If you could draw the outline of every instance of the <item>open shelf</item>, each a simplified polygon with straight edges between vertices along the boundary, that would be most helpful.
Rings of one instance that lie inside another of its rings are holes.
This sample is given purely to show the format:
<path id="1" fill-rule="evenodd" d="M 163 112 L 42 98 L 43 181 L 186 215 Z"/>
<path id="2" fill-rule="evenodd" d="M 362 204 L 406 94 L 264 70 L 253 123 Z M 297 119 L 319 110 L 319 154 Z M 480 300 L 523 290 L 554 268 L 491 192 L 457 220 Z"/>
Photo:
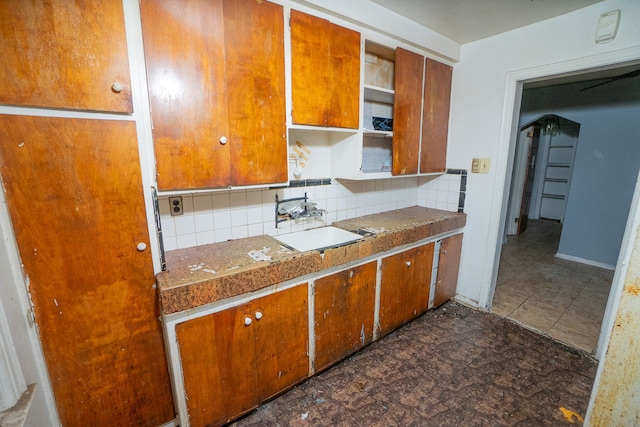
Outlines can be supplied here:
<path id="1" fill-rule="evenodd" d="M 367 40 L 365 43 L 365 61 L 363 93 L 363 127 L 366 133 L 373 131 L 379 131 L 392 132 L 392 125 L 394 102 L 394 84 L 395 50 L 372 42 Z M 376 125 L 376 122 L 381 120 L 387 122 L 390 127 L 382 128 Z"/>

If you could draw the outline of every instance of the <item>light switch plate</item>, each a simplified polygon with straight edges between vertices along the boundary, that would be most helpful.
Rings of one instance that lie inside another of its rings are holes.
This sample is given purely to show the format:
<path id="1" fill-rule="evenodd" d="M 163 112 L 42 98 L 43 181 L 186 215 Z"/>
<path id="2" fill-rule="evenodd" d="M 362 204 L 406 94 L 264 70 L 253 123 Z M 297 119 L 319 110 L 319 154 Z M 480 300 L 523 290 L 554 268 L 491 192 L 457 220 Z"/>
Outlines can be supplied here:
<path id="1" fill-rule="evenodd" d="M 489 173 L 490 165 L 490 159 L 488 158 L 482 158 L 481 160 L 480 158 L 479 169 L 479 173 L 483 174 L 487 174 Z"/>

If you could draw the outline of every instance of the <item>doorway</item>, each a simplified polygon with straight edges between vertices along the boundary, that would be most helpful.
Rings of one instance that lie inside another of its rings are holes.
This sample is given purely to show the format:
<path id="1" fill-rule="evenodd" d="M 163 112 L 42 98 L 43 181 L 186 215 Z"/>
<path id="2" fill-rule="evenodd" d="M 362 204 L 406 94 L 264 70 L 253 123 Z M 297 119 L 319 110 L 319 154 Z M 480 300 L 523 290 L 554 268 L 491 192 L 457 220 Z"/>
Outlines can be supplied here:
<path id="1" fill-rule="evenodd" d="M 519 235 L 507 236 L 506 242 L 503 246 L 493 303 L 493 312 L 558 340 L 572 347 L 591 353 L 595 352 L 610 290 L 614 271 L 604 268 L 561 259 L 556 257 L 562 226 L 561 222 L 545 219 L 529 220 L 527 230 Z"/>
<path id="2" fill-rule="evenodd" d="M 540 175 L 538 189 L 531 191 L 531 208 L 520 210 L 514 200 L 522 201 L 523 188 L 527 187 L 517 160 L 523 156 L 521 147 L 516 147 L 513 166 L 514 176 L 510 187 L 512 192 L 505 217 L 503 242 L 493 301 L 493 311 L 553 337 L 574 347 L 596 354 L 600 329 L 612 283 L 615 265 L 629 208 L 618 209 L 618 224 L 621 230 L 612 262 L 590 262 L 588 257 L 561 256 L 563 250 L 569 250 L 571 245 L 563 244 L 564 208 L 541 209 L 545 194 L 560 195 L 546 190 L 545 174 Z M 535 121 L 547 115 L 556 116 L 554 108 L 564 111 L 572 111 L 572 104 L 566 100 L 571 89 L 578 90 L 612 80 L 592 74 L 584 74 L 582 79 L 567 81 L 562 79 L 548 80 L 543 84 L 524 85 L 519 121 L 528 124 L 537 123 L 540 130 L 545 127 L 544 120 Z M 625 83 L 633 87 L 617 85 L 595 95 L 584 94 L 575 98 L 587 100 L 581 108 L 610 108 L 606 96 L 617 90 L 637 93 L 638 83 L 630 79 Z M 563 94 L 557 104 L 532 109 L 526 97 L 532 94 L 547 94 L 554 92 Z M 636 167 L 629 175 L 629 205 L 638 171 Z M 528 129 L 523 124 L 519 137 L 523 139 L 528 136 L 532 139 L 537 128 Z M 567 180 L 565 184 L 570 184 L 571 174 L 567 177 L 551 177 L 552 186 L 558 190 L 558 179 Z M 613 75 L 622 75 L 630 70 L 621 68 L 607 71 Z M 591 149 L 590 157 L 598 157 L 610 154 Z M 545 162 L 541 158 L 536 168 L 539 173 Z M 607 191 L 618 192 L 619 187 L 612 187 Z M 569 192 L 564 199 L 574 197 L 573 192 Z M 522 227 L 522 216 L 529 223 Z M 569 220 L 576 224 L 575 214 Z M 511 222 L 518 217 L 517 227 Z M 582 173 L 590 168 L 590 164 L 582 169 Z M 541 148 L 543 156 L 549 152 Z M 588 163 L 583 157 L 580 161 Z"/>
<path id="3" fill-rule="evenodd" d="M 528 219 L 548 219 L 563 222 L 568 198 L 576 150 L 579 136 L 580 124 L 554 114 L 547 114 L 521 127 L 516 143 L 516 152 L 514 162 L 505 231 L 507 235 L 521 235 L 526 229 Z"/>

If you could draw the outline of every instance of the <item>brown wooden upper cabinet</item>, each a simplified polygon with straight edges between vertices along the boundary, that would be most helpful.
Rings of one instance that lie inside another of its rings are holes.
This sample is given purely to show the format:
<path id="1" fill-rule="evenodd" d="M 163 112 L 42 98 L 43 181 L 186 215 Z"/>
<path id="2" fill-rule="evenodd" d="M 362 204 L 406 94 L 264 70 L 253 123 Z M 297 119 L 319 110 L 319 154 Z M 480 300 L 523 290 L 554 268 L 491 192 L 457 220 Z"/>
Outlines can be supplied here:
<path id="1" fill-rule="evenodd" d="M 178 2 L 171 0 L 141 0 L 141 13 L 157 172 L 159 190 L 190 189 L 236 185 L 269 184 L 287 182 L 287 164 L 284 52 L 284 23 L 283 6 L 265 1 L 245 0 L 187 0 Z"/>
<path id="2" fill-rule="evenodd" d="M 392 175 L 417 174 L 419 156 L 419 173 L 437 173 L 446 171 L 446 159 L 452 73 L 452 67 L 429 58 L 398 48 L 396 52 L 396 83 L 394 109 L 393 158 Z M 424 76 L 424 93 L 420 98 L 420 90 Z M 420 117 L 420 107 L 422 103 L 422 117 Z M 422 134 L 420 137 L 420 123 L 422 127 Z"/>
<path id="3" fill-rule="evenodd" d="M 297 11 L 292 9 L 290 18 L 292 75 L 292 122 L 295 124 L 358 129 L 359 125 L 360 69 L 360 33 L 334 24 L 326 20 Z"/>
<path id="4" fill-rule="evenodd" d="M 424 98 L 422 125 L 422 135 L 420 167 L 420 173 L 446 172 L 446 161 L 448 130 L 452 76 L 452 67 L 429 58 L 427 58 L 425 67 Z"/>
<path id="5" fill-rule="evenodd" d="M 90 1 L 43 0 L 39 1 L 0 1 L 0 54 L 3 64 L 0 68 L 0 79 L 3 83 L 3 89 L 0 93 L 0 103 L 11 105 L 131 113 L 132 107 L 129 67 L 122 1 L 118 0 Z"/>
<path id="6" fill-rule="evenodd" d="M 365 41 L 365 66 L 363 138 L 363 151 L 371 153 L 370 159 L 375 162 L 379 157 L 380 150 L 388 151 L 391 161 L 391 175 L 415 175 L 419 173 L 437 173 L 446 171 L 446 156 L 452 67 L 399 47 L 395 49 L 382 46 L 370 41 Z M 362 172 L 378 172 L 388 170 L 375 163 L 366 165 L 363 160 Z"/>
<path id="7" fill-rule="evenodd" d="M 420 130 L 422 99 L 421 95 L 424 70 L 424 58 L 420 55 L 398 47 L 395 53 L 395 88 L 393 112 L 392 175 L 410 175 L 418 173 L 418 166 L 420 143 Z"/>

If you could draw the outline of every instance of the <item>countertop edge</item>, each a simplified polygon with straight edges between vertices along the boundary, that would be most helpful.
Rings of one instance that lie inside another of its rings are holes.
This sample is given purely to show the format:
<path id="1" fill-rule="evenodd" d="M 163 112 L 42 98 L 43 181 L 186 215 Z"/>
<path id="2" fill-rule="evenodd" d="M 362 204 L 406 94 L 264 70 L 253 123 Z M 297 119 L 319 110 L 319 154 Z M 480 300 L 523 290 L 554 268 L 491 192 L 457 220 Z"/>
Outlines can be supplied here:
<path id="1" fill-rule="evenodd" d="M 372 256 L 402 246 L 412 244 L 445 233 L 464 228 L 466 224 L 466 214 L 423 208 L 419 208 L 427 212 L 435 213 L 439 219 L 426 218 L 424 223 L 397 228 L 390 228 L 347 245 L 325 250 L 323 255 L 318 251 L 296 252 L 277 260 L 259 262 L 207 279 L 190 282 L 184 277 L 180 284 L 169 283 L 167 271 L 156 274 L 158 285 L 158 293 L 161 311 L 165 316 L 192 309 L 269 287 L 283 282 Z M 358 217 L 350 220 L 335 222 L 334 226 L 353 232 L 353 225 L 358 223 Z M 408 207 L 407 210 L 399 210 L 375 215 L 393 215 L 395 212 L 408 212 Z M 366 219 L 374 215 L 360 217 Z"/>

